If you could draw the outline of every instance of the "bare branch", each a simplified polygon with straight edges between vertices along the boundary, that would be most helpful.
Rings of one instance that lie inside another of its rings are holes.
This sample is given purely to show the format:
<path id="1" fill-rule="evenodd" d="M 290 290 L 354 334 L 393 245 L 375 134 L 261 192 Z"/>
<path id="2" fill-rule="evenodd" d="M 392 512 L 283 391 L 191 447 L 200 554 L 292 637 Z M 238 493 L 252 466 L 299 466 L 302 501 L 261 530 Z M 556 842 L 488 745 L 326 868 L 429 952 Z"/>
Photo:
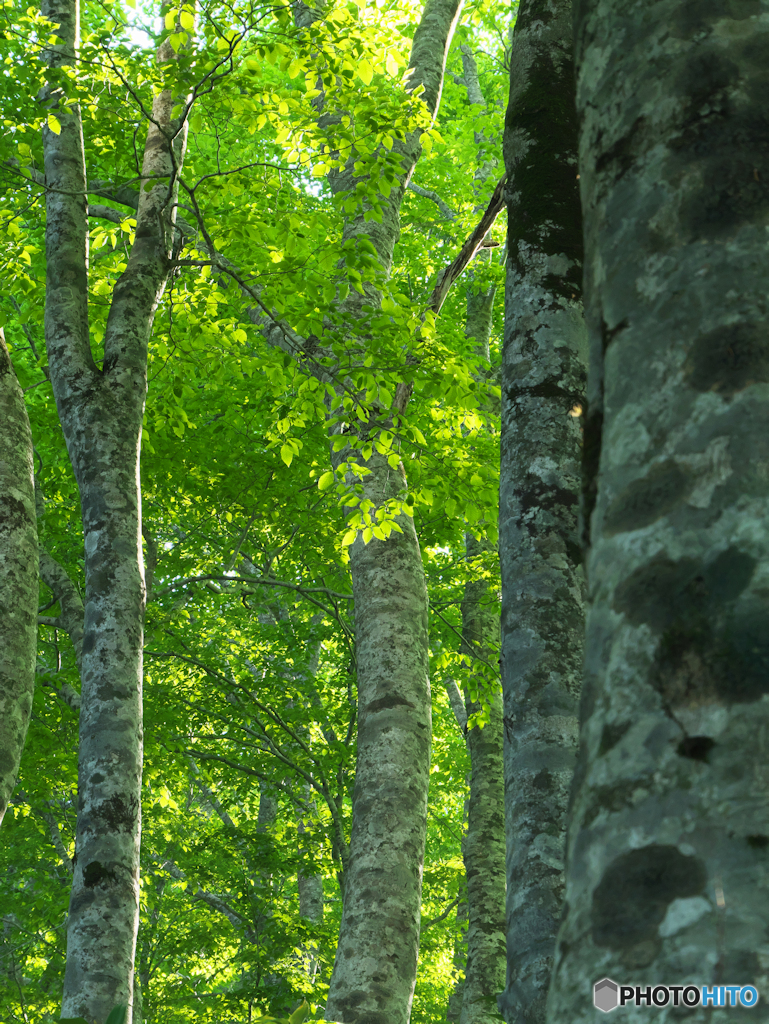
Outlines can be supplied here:
<path id="1" fill-rule="evenodd" d="M 483 247 L 485 237 L 499 214 L 505 205 L 504 188 L 507 179 L 505 174 L 497 184 L 485 212 L 476 227 L 463 245 L 454 261 L 444 270 L 435 287 L 428 307 L 435 313 L 439 313 L 451 287 L 464 271 L 479 249 Z"/>
<path id="2" fill-rule="evenodd" d="M 449 207 L 441 198 L 438 193 L 433 190 L 426 189 L 418 185 L 412 181 L 409 181 L 407 188 L 422 197 L 430 200 L 435 203 L 445 220 L 455 220 L 459 215 Z"/>
<path id="3" fill-rule="evenodd" d="M 457 684 L 453 678 L 448 677 L 444 680 L 444 684 L 450 704 L 454 713 L 457 723 L 464 737 L 467 735 L 467 724 L 468 718 L 464 700 Z"/>
<path id="4" fill-rule="evenodd" d="M 451 901 L 443 912 L 438 916 L 425 922 L 422 922 L 420 926 L 420 932 L 423 932 L 427 928 L 441 922 L 447 918 L 451 912 L 453 908 L 457 906 L 461 899 L 459 894 L 455 899 Z"/>

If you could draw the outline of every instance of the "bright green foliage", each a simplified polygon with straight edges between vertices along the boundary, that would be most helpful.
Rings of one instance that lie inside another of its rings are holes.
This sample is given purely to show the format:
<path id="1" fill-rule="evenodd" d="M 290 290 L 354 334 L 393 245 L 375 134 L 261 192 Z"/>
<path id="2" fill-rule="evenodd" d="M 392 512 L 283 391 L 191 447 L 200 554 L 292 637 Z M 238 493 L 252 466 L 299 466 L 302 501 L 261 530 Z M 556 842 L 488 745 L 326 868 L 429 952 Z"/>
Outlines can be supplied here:
<path id="1" fill-rule="evenodd" d="M 424 313 L 433 285 L 479 218 L 472 178 L 479 132 L 498 134 L 506 92 L 503 53 L 509 9 L 493 2 L 471 4 L 451 53 L 440 121 L 430 129 L 420 99 L 404 90 L 404 72 L 418 12 L 407 0 L 331 4 L 311 29 L 296 29 L 288 6 L 246 3 L 165 9 L 165 29 L 181 56 L 169 64 L 155 61 L 158 8 L 114 0 L 84 4 L 81 61 L 61 84 L 83 113 L 91 203 L 114 211 L 118 219 L 91 216 L 89 283 L 92 347 L 99 363 L 111 290 L 124 265 L 136 221 L 117 186 L 136 189 L 135 152 L 143 146 L 144 114 L 161 79 L 181 96 L 192 90 L 188 147 L 178 211 L 182 226 L 173 278 L 154 320 L 142 457 L 145 551 L 151 588 L 146 620 L 142 915 L 137 951 L 143 1018 L 160 1023 L 298 1020 L 298 1000 L 319 1020 L 333 964 L 355 763 L 355 650 L 347 549 L 356 537 L 385 539 L 401 508 L 415 517 L 430 590 L 434 733 L 420 965 L 412 1022 L 442 1020 L 453 979 L 454 903 L 462 886 L 461 837 L 467 754 L 441 683 L 449 674 L 471 689 L 497 685 L 496 665 L 481 678 L 461 646 L 460 601 L 467 578 L 497 579 L 496 560 L 488 554 L 469 566 L 464 559 L 465 531 L 496 541 L 498 330 L 492 338 L 492 367 L 485 366 L 464 334 L 465 285 L 454 286 L 439 318 Z M 63 628 L 41 624 L 37 691 L 20 781 L 0 836 L 0 1020 L 58 1021 L 76 807 L 77 712 L 58 696 L 64 683 L 79 691 L 74 652 Z M 0 142 L 0 314 L 29 408 L 44 506 L 40 540 L 83 592 L 79 502 L 46 378 L 43 324 L 44 255 L 39 52 L 49 33 L 34 9 L 6 0 L 0 90 L 5 131 Z M 342 219 L 363 204 L 376 222 L 378 197 L 388 194 L 399 168 L 392 142 L 414 126 L 425 131 L 414 182 L 437 193 L 458 217 L 446 221 L 432 201 L 407 191 L 392 276 L 384 282 L 368 238 L 341 246 Z M 407 468 L 410 491 L 391 507 L 373 515 L 350 483 L 374 448 Z M 333 354 L 320 368 L 268 345 L 246 313 L 257 302 L 301 335 L 323 337 Z M 382 424 L 334 474 L 328 457 L 335 425 L 376 412 Z M 365 365 L 351 324 L 336 313 L 340 297 L 378 281 L 383 302 L 367 312 Z M 461 42 L 474 47 L 489 107 L 479 115 L 458 83 Z M 333 202 L 324 176 L 343 162 L 354 145 L 360 184 Z M 322 921 L 300 916 L 299 876 L 323 879 L 325 906 Z M 499 249 L 475 267 L 474 288 L 502 281 Z M 401 381 L 414 384 L 406 415 L 392 418 L 393 398 Z M 41 587 L 42 616 L 58 616 L 54 594 Z M 324 118 L 313 105 L 320 83 L 325 91 Z M 212 268 L 211 246 L 230 263 Z"/>

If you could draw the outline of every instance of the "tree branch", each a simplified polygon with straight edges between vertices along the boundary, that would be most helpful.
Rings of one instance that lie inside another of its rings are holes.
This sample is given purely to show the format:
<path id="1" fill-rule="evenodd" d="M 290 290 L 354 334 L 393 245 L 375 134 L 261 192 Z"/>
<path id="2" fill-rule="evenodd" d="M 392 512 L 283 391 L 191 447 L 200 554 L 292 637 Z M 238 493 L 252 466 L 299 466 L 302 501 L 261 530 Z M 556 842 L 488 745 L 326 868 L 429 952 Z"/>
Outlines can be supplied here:
<path id="1" fill-rule="evenodd" d="M 458 255 L 443 272 L 434 289 L 428 308 L 435 313 L 439 313 L 451 287 L 469 264 L 479 249 L 483 247 L 485 237 L 499 214 L 505 206 L 504 188 L 507 178 L 505 174 L 497 184 L 485 211 L 476 227 L 463 245 Z"/>
<path id="2" fill-rule="evenodd" d="M 418 185 L 412 181 L 409 181 L 407 188 L 420 196 L 428 199 L 436 204 L 444 219 L 451 220 L 455 220 L 459 215 L 449 207 L 441 198 L 438 193 L 433 190 L 426 189 Z"/>

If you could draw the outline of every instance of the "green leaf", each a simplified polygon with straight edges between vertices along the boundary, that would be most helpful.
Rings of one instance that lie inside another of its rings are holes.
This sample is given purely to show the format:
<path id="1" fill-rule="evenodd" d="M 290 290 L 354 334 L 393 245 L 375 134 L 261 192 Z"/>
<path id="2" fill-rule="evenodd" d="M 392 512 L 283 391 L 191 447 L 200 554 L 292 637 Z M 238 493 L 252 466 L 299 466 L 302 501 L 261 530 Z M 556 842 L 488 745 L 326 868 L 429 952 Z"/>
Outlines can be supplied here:
<path id="1" fill-rule="evenodd" d="M 360 79 L 367 85 L 371 83 L 373 76 L 373 70 L 372 66 L 368 60 L 363 59 L 358 63 L 357 72 Z"/>
<path id="2" fill-rule="evenodd" d="M 61 132 L 61 126 L 60 122 L 54 115 L 49 113 L 47 119 L 47 126 L 50 131 L 59 136 Z"/>
<path id="3" fill-rule="evenodd" d="M 284 444 L 281 448 L 281 457 L 287 467 L 290 467 L 293 459 L 294 451 L 292 447 L 288 444 Z"/>
<path id="4" fill-rule="evenodd" d="M 302 1024 L 309 1009 L 306 999 L 288 1018 L 290 1024 Z"/>
<path id="5" fill-rule="evenodd" d="M 334 474 L 330 470 L 321 475 L 318 481 L 318 487 L 321 491 L 326 490 L 332 486 L 334 482 Z"/>
<path id="6" fill-rule="evenodd" d="M 181 25 L 186 31 L 191 32 L 194 30 L 194 15 L 188 11 L 182 10 L 179 16 L 179 21 Z"/>
<path id="7" fill-rule="evenodd" d="M 125 1024 L 128 1011 L 127 1005 L 121 1004 L 114 1007 L 107 1017 L 105 1024 Z"/>

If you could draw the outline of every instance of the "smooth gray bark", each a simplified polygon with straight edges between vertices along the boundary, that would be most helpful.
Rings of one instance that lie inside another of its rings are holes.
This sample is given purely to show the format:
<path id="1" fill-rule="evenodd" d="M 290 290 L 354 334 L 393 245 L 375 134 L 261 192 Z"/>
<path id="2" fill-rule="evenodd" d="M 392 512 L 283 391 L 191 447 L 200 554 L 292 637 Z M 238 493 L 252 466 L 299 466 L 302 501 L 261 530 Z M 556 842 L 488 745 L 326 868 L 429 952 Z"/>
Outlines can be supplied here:
<path id="1" fill-rule="evenodd" d="M 502 415 L 500 513 L 500 548 L 502 583 L 502 672 L 504 695 L 507 862 L 507 984 L 498 1004 L 509 1024 L 542 1024 L 563 897 L 563 868 L 568 795 L 577 747 L 577 707 L 580 688 L 584 623 L 583 582 L 577 524 L 580 487 L 580 426 L 577 415 L 584 400 L 587 345 L 581 302 L 582 237 L 578 194 L 570 0 L 521 0 L 512 44 L 510 97 L 503 148 L 508 172 L 508 252 L 505 337 L 502 373 Z"/>
<path id="2" fill-rule="evenodd" d="M 762 1000 L 755 1009 L 693 1009 L 686 1021 L 769 1020 L 767 984 L 769 897 L 769 787 L 765 748 L 769 717 L 769 621 L 766 580 L 769 573 L 769 366 L 767 303 L 769 1 L 713 4 L 695 0 L 663 0 L 648 5 L 602 0 L 580 3 L 575 16 L 582 203 L 586 227 L 586 305 L 590 342 L 590 505 L 589 607 L 580 751 L 570 823 L 566 913 L 548 1010 L 552 1023 L 595 1021 L 591 985 L 606 975 L 623 984 L 757 984 Z M 623 1021 L 648 1020 L 648 1009 L 624 1007 Z M 661 1022 L 683 1016 L 670 1006 L 654 1013 Z"/>
<path id="3" fill-rule="evenodd" d="M 14 371 L 3 333 L 0 328 L 0 823 L 3 818 L 15 785 L 31 712 L 34 688 L 37 633 L 38 578 L 37 535 L 33 470 L 33 452 L 31 431 L 22 392 Z"/>
<path id="4" fill-rule="evenodd" d="M 132 978 L 138 920 L 140 809 L 142 750 L 141 682 L 145 589 L 142 560 L 139 448 L 146 387 L 147 345 L 154 313 L 166 282 L 173 222 L 171 207 L 174 173 L 183 155 L 182 136 L 172 145 L 171 93 L 163 89 L 154 99 L 141 176 L 160 182 L 139 195 L 135 240 L 125 270 L 115 285 L 106 329 L 102 367 L 96 365 L 90 346 L 88 320 L 86 183 L 82 128 L 78 106 L 64 106 L 67 81 L 61 70 L 76 61 L 79 10 L 75 0 L 45 0 L 42 13 L 60 27 L 55 32 L 61 42 L 50 47 L 44 105 L 56 112 L 62 131 L 43 130 L 46 194 L 46 290 L 45 329 L 51 381 L 70 460 L 79 486 L 85 547 L 85 611 L 81 658 L 81 694 L 78 784 L 79 796 L 75 865 L 68 919 L 68 944 L 62 1015 L 83 1017 L 101 1024 L 116 1004 L 127 1004 L 131 1021 Z"/>

